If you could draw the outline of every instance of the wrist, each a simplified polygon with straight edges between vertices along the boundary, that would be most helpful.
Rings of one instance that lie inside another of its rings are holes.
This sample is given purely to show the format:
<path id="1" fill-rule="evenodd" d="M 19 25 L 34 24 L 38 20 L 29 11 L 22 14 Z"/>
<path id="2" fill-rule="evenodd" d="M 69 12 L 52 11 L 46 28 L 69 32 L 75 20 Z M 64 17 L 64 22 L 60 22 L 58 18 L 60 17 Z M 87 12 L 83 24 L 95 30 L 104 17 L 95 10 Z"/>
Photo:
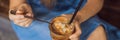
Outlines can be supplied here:
<path id="1" fill-rule="evenodd" d="M 26 3 L 26 0 L 10 0 L 10 7 L 8 8 L 12 9 L 16 8 L 18 6 L 24 3 Z"/>

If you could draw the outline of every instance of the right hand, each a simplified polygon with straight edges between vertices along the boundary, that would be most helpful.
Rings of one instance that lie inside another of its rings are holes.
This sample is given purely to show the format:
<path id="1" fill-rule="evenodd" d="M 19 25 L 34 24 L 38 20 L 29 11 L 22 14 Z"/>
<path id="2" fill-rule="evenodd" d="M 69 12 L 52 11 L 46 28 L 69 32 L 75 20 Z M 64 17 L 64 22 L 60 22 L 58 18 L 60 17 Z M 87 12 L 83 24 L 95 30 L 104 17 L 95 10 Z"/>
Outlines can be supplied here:
<path id="1" fill-rule="evenodd" d="M 33 19 L 30 19 L 23 16 L 28 16 L 33 18 L 33 13 L 31 7 L 26 3 L 22 3 L 24 4 L 19 4 L 21 5 L 14 7 L 16 8 L 12 8 L 9 10 L 16 10 L 15 14 L 16 12 L 16 15 L 12 14 L 9 12 L 9 16 L 10 20 L 11 20 L 15 23 L 14 24 L 24 27 L 27 27 L 32 23 Z"/>

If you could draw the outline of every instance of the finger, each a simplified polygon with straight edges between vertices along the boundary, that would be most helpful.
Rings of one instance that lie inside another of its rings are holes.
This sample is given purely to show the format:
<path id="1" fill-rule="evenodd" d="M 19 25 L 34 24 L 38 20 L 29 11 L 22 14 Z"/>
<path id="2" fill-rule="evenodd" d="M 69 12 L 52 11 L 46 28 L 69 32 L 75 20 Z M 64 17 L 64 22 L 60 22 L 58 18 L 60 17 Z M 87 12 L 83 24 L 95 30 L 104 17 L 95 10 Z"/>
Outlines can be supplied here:
<path id="1" fill-rule="evenodd" d="M 16 15 L 23 15 L 24 11 L 18 10 L 16 11 Z"/>
<path id="2" fill-rule="evenodd" d="M 11 14 L 11 10 L 13 10 L 13 9 L 9 10 L 9 18 L 10 18 L 10 20 L 14 20 L 14 17 L 15 16 L 14 13 L 12 12 Z M 12 13 L 13 13 L 13 14 Z"/>
<path id="3" fill-rule="evenodd" d="M 9 16 L 10 20 L 14 20 L 13 21 L 17 19 L 21 19 L 20 20 L 24 18 L 24 16 L 22 15 L 17 15 L 9 14 Z"/>
<path id="4" fill-rule="evenodd" d="M 75 38 L 80 36 L 81 32 L 80 27 L 78 23 L 79 22 L 75 22 L 75 31 L 76 29 L 75 33 L 74 33 L 68 38 Z"/>
<path id="5" fill-rule="evenodd" d="M 21 20 L 26 18 L 22 15 L 12 15 L 11 18 L 15 20 L 12 21 L 17 20 Z"/>
<path id="6" fill-rule="evenodd" d="M 52 40 L 56 40 L 54 39 L 52 38 Z"/>
<path id="7" fill-rule="evenodd" d="M 30 25 L 32 21 L 32 19 L 24 18 L 26 19 L 18 20 L 14 20 L 14 23 L 20 26 L 22 26 L 26 27 Z"/>
<path id="8" fill-rule="evenodd" d="M 78 35 L 72 35 L 68 38 L 70 39 L 74 39 L 78 38 Z"/>
<path id="9" fill-rule="evenodd" d="M 13 21 L 14 19 L 12 15 L 13 14 L 9 14 L 9 19 Z"/>
<path id="10" fill-rule="evenodd" d="M 15 23 L 19 24 L 24 22 L 28 20 L 29 19 L 25 18 L 21 20 L 14 20 Z"/>
<path id="11" fill-rule="evenodd" d="M 24 14 L 25 12 L 24 16 L 28 16 L 33 17 L 33 13 L 31 7 L 29 5 L 25 4 L 21 5 L 24 7 L 21 8 L 24 8 Z"/>
<path id="12" fill-rule="evenodd" d="M 22 8 L 18 8 L 16 12 L 16 15 L 23 15 L 24 13 L 24 9 Z"/>
<path id="13" fill-rule="evenodd" d="M 19 21 L 20 20 L 16 20 L 15 19 L 14 24 L 21 26 L 24 26 L 22 21 L 22 25 Z"/>
<path id="14" fill-rule="evenodd" d="M 78 22 L 75 22 L 75 28 L 76 32 L 75 33 L 76 35 L 80 35 L 81 33 L 80 26 Z"/>
<path id="15" fill-rule="evenodd" d="M 33 17 L 33 14 L 31 13 L 27 13 L 26 16 Z"/>
<path id="16" fill-rule="evenodd" d="M 26 24 L 27 26 L 26 22 L 30 22 L 28 20 L 22 23 L 19 24 L 22 25 L 20 26 L 27 27 Z"/>
<path id="17" fill-rule="evenodd" d="M 24 27 L 25 27 L 25 23 L 23 22 L 24 23 L 20 23 L 17 25 Z"/>
<path id="18" fill-rule="evenodd" d="M 11 9 L 10 11 L 9 9 L 9 14 L 11 14 L 15 15 L 17 10 L 15 9 Z"/>
<path id="19" fill-rule="evenodd" d="M 32 19 L 28 19 L 25 23 L 25 27 L 27 27 L 32 23 Z"/>
<path id="20" fill-rule="evenodd" d="M 14 22 L 18 25 L 22 26 L 27 27 L 31 24 L 32 20 L 33 19 L 30 19 L 26 18 L 22 20 L 17 20 Z"/>
<path id="21" fill-rule="evenodd" d="M 25 27 L 27 27 L 31 24 L 32 20 L 33 19 L 28 19 L 30 20 L 27 20 L 26 24 L 25 22 Z"/>
<path id="22" fill-rule="evenodd" d="M 23 4 L 19 7 L 23 10 L 24 15 L 26 15 L 28 13 L 32 13 L 32 11 L 31 7 L 27 4 Z"/>
<path id="23" fill-rule="evenodd" d="M 79 40 L 79 38 L 71 38 L 73 39 L 69 39 L 72 40 Z"/>
<path id="24" fill-rule="evenodd" d="M 25 18 L 24 15 L 15 15 L 14 17 L 15 19 L 19 19 L 20 20 Z"/>

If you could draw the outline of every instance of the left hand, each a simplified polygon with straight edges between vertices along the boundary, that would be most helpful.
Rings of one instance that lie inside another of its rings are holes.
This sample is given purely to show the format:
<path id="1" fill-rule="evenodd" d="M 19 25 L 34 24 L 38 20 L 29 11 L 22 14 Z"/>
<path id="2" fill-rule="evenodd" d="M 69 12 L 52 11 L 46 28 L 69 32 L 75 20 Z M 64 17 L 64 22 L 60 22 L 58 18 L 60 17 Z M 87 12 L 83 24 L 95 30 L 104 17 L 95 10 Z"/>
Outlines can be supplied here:
<path id="1" fill-rule="evenodd" d="M 29 25 L 32 23 L 33 19 L 30 19 L 23 16 L 28 16 L 33 18 L 33 12 L 32 12 L 32 9 L 29 4 L 26 3 L 21 3 L 20 5 L 17 6 L 11 7 L 10 12 L 9 12 L 9 18 L 10 18 L 10 20 L 12 20 L 14 22 L 14 24 L 21 26 L 21 27 L 29 27 Z M 15 14 L 13 14 L 11 13 L 11 10 L 16 10 Z M 16 14 L 16 15 L 15 15 Z"/>
<path id="2" fill-rule="evenodd" d="M 76 17 L 73 22 L 75 25 L 75 31 L 76 29 L 75 33 L 74 33 L 68 38 L 71 40 L 79 40 L 81 33 L 80 24 L 78 19 L 76 18 L 78 17 Z M 64 14 L 60 16 L 64 16 L 68 18 L 71 18 L 73 16 L 70 14 Z"/>

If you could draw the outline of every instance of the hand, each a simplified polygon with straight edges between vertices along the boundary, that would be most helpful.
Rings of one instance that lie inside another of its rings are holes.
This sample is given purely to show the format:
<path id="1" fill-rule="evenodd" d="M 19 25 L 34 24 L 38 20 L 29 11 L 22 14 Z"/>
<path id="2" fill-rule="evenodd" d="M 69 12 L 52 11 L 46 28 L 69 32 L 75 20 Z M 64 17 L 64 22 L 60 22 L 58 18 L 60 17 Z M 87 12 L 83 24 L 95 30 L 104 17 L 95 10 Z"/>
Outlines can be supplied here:
<path id="1" fill-rule="evenodd" d="M 12 10 L 16 10 L 15 14 L 17 15 L 11 14 L 9 11 L 9 16 L 10 20 L 11 20 L 17 25 L 24 27 L 28 27 L 31 23 L 33 20 L 34 19 L 30 19 L 23 16 L 28 16 L 33 17 L 33 13 L 31 8 L 27 3 L 23 3 L 23 4 L 18 5 L 20 6 L 14 6 L 16 7 L 9 9 Z"/>
<path id="2" fill-rule="evenodd" d="M 76 29 L 75 33 L 74 33 L 68 38 L 71 40 L 79 40 L 81 33 L 80 25 L 79 21 L 80 20 L 76 17 L 74 21 L 73 22 L 75 25 L 75 31 Z M 67 17 L 71 18 L 73 16 L 70 14 L 65 15 L 67 14 L 65 14 L 61 15 Z"/>
<path id="3" fill-rule="evenodd" d="M 75 33 L 73 33 L 70 37 L 69 36 L 70 40 L 79 40 L 81 33 L 79 22 L 78 24 L 76 21 L 75 26 L 75 31 L 76 29 Z"/>

